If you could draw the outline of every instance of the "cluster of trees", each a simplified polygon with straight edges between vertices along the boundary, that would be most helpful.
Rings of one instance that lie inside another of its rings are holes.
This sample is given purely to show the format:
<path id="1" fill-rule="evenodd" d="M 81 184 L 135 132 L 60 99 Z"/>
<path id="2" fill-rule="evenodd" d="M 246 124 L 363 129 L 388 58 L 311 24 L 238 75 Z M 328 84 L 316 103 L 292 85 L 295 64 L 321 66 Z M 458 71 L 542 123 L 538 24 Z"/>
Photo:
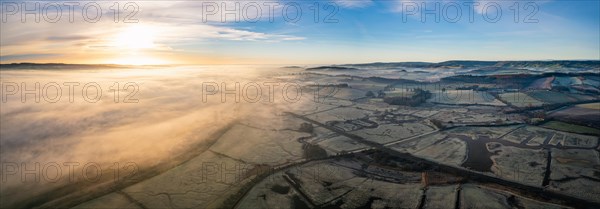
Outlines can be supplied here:
<path id="1" fill-rule="evenodd" d="M 350 87 L 349 84 L 345 83 L 341 83 L 337 84 L 311 84 L 307 86 L 312 87 L 331 87 L 344 88 L 348 88 Z"/>
<path id="2" fill-rule="evenodd" d="M 366 97 L 375 98 L 373 97 L 381 98 L 385 97 L 386 94 L 383 92 L 385 91 L 379 90 L 376 95 L 373 91 L 368 91 L 365 95 Z"/>
<path id="3" fill-rule="evenodd" d="M 456 87 L 456 90 L 467 90 L 482 91 L 486 91 L 490 89 L 486 87 L 481 87 L 478 85 L 471 85 L 473 86 L 468 86 Z M 442 90 L 445 91 L 445 88 Z"/>
<path id="4" fill-rule="evenodd" d="M 417 106 L 424 102 L 428 99 L 431 98 L 432 94 L 429 91 L 421 89 L 414 89 L 414 94 L 410 97 L 387 97 L 383 99 L 383 101 L 391 105 L 416 106 Z"/>
<path id="5" fill-rule="evenodd" d="M 313 125 L 310 123 L 302 123 L 300 126 L 300 127 L 298 131 L 303 132 L 309 133 L 313 133 Z"/>
<path id="6" fill-rule="evenodd" d="M 389 84 L 391 85 L 386 85 L 383 90 L 384 91 L 393 91 L 397 89 L 393 86 L 395 85 L 393 85 Z"/>
<path id="7" fill-rule="evenodd" d="M 317 159 L 323 159 L 328 157 L 326 150 L 322 148 L 319 145 L 307 143 L 303 145 L 304 156 L 305 158 L 310 160 Z"/>
<path id="8" fill-rule="evenodd" d="M 445 129 L 446 127 L 443 122 L 443 121 L 435 119 L 431 119 L 431 122 L 439 129 Z"/>

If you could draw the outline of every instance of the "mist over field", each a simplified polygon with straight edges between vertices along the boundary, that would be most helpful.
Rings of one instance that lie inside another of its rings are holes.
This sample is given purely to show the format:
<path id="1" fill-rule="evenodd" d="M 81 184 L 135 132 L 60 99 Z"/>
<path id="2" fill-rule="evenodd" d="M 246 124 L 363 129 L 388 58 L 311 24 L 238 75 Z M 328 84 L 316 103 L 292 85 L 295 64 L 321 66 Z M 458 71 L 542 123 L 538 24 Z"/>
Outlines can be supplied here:
<path id="1" fill-rule="evenodd" d="M 268 113 L 275 104 L 285 102 L 282 97 L 275 98 L 280 101 L 269 102 L 265 91 L 261 102 L 250 104 L 243 97 L 237 104 L 232 94 L 223 103 L 219 90 L 203 89 L 203 83 L 218 84 L 217 89 L 225 82 L 235 93 L 235 83 L 243 85 L 269 74 L 269 67 L 245 66 L 223 66 L 219 67 L 187 66 L 188 67 L 110 68 L 95 67 L 87 69 L 53 70 L 14 70 L 2 71 L 2 85 L 9 86 L 15 84 L 20 88 L 22 84 L 28 89 L 35 89 L 35 82 L 40 84 L 38 95 L 32 94 L 22 96 L 20 92 L 14 95 L 5 92 L 0 113 L 2 120 L 1 133 L 1 158 L 4 168 L 2 187 L 3 204 L 34 196 L 38 193 L 64 185 L 87 180 L 81 173 L 85 165 L 91 163 L 94 167 L 88 168 L 92 180 L 96 178 L 97 166 L 107 175 L 113 175 L 115 162 L 122 166 L 134 163 L 139 172 L 173 159 L 193 148 L 206 149 L 213 137 L 234 121 L 248 116 L 257 117 Z M 21 180 L 22 169 L 35 169 L 37 165 L 43 176 L 29 176 Z M 89 87 L 84 94 L 83 88 L 87 84 L 101 87 L 102 96 L 98 95 L 95 87 Z M 76 163 L 73 172 L 75 179 L 69 179 L 69 164 L 64 163 Z M 45 84 L 57 84 L 61 89 L 61 96 L 53 85 L 43 89 Z M 9 170 L 14 169 L 13 164 L 20 170 L 9 176 Z M 54 162 L 61 166 L 62 171 L 57 173 Z M 69 97 L 70 88 L 62 83 L 69 83 L 74 91 Z M 29 193 L 20 193 L 25 188 Z M 134 170 L 126 170 L 125 174 Z M 124 87 L 129 83 L 129 89 Z M 6 87 L 9 92 L 12 87 Z"/>

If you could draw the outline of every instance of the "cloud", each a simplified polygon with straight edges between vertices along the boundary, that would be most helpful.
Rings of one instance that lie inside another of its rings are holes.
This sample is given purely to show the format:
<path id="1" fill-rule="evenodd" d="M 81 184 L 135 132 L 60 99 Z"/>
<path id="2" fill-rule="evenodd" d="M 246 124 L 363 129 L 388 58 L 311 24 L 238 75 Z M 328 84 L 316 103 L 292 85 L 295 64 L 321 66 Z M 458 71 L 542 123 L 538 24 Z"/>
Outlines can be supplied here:
<path id="1" fill-rule="evenodd" d="M 373 1 L 371 0 L 335 0 L 335 2 L 336 4 L 346 8 L 362 8 L 367 7 L 373 4 Z"/>
<path id="2" fill-rule="evenodd" d="M 32 59 L 47 58 L 51 58 L 60 56 L 60 54 L 16 54 L 12 55 L 6 55 L 0 56 L 0 62 L 9 62 L 12 60 L 23 60 Z"/>
<path id="3" fill-rule="evenodd" d="M 52 41 L 71 41 L 76 40 L 74 41 L 81 40 L 90 39 L 91 37 L 86 36 L 68 35 L 64 36 L 65 35 L 61 36 L 51 36 L 47 37 L 47 40 Z"/>
<path id="4" fill-rule="evenodd" d="M 238 29 L 227 27 L 208 25 L 188 25 L 184 27 L 174 27 L 170 29 L 173 31 L 178 31 L 181 36 L 186 38 L 193 39 L 220 39 L 224 40 L 245 41 L 267 41 L 274 42 L 296 40 L 301 40 L 305 39 L 302 37 L 287 35 L 271 34 Z M 170 27 L 169 25 L 164 27 Z"/>
<path id="5" fill-rule="evenodd" d="M 114 14 L 110 10 L 104 11 L 101 20 L 94 23 L 83 21 L 80 10 L 75 9 L 74 22 L 69 22 L 66 16 L 56 23 L 44 22 L 43 17 L 40 24 L 30 21 L 23 24 L 18 16 L 8 16 L 7 23 L 2 22 L 2 29 L 0 33 L 0 42 L 2 46 L 2 61 L 10 60 L 27 61 L 36 60 L 40 61 L 51 60 L 49 56 L 34 56 L 48 54 L 57 56 L 64 55 L 64 57 L 83 57 L 79 55 L 88 55 L 87 62 L 92 58 L 101 62 L 103 58 L 116 54 L 143 52 L 147 54 L 152 53 L 163 53 L 183 50 L 182 46 L 200 45 L 206 42 L 231 41 L 252 42 L 279 42 L 304 40 L 306 38 L 300 36 L 275 32 L 275 27 L 262 28 L 258 31 L 251 27 L 240 27 L 230 21 L 225 23 L 221 22 L 221 15 L 214 15 L 203 21 L 202 8 L 204 2 L 137 2 L 139 11 L 134 18 L 138 20 L 138 23 L 124 23 L 122 19 L 126 16 L 127 11 L 121 11 L 119 22 L 115 23 L 113 19 Z M 151 37 L 146 33 L 140 33 L 141 37 L 132 41 L 117 41 L 130 27 L 144 27 L 150 29 Z M 263 22 L 268 17 L 267 13 L 271 12 L 264 7 L 264 1 L 257 1 L 255 5 L 263 5 L 262 9 L 256 10 L 248 9 L 243 13 L 244 17 L 252 17 L 261 14 Z M 235 2 L 231 1 L 211 2 L 219 6 L 227 5 L 228 8 L 235 8 Z M 109 8 L 112 3 L 100 2 L 101 7 Z M 249 2 L 239 1 L 240 9 Z M 280 15 L 279 11 L 271 15 Z M 203 51 L 201 47 L 196 51 Z M 125 45 L 134 47 L 121 47 Z"/>

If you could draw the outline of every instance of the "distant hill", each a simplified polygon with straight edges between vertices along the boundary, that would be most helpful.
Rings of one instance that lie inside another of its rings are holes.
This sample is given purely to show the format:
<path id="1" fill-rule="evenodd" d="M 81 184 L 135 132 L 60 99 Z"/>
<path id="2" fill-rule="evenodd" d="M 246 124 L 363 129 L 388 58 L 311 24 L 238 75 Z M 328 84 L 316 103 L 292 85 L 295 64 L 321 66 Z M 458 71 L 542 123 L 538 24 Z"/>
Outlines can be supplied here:
<path id="1" fill-rule="evenodd" d="M 521 68 L 516 68 L 506 67 L 490 66 L 488 67 L 482 67 L 475 70 L 469 71 L 468 74 L 481 75 L 496 75 L 500 74 L 504 75 L 515 74 L 528 74 L 541 73 L 539 72 Z"/>
<path id="2" fill-rule="evenodd" d="M 296 66 L 285 66 L 280 68 L 287 69 L 300 69 L 304 67 Z"/>
<path id="3" fill-rule="evenodd" d="M 322 67 L 318 67 L 308 68 L 304 70 L 310 71 L 319 70 L 336 71 L 346 71 L 361 70 L 359 69 L 350 67 L 334 66 L 320 66 Z"/>
<path id="4" fill-rule="evenodd" d="M 130 67 L 122 65 L 104 64 L 76 64 L 54 63 L 12 63 L 10 64 L 0 64 L 0 69 L 5 70 L 9 70 L 30 69 L 28 70 L 43 69 L 45 70 L 50 69 L 86 69 L 109 68 L 119 68 Z"/>
<path id="5" fill-rule="evenodd" d="M 309 68 L 314 70 L 323 68 L 339 68 L 343 67 L 350 68 L 460 68 L 464 69 L 469 68 L 475 68 L 496 67 L 505 69 L 512 68 L 572 68 L 588 70 L 591 69 L 600 69 L 600 60 L 568 60 L 546 61 L 480 61 L 458 60 L 453 60 L 451 61 L 446 61 L 437 63 L 421 62 L 381 62 L 357 64 L 350 64 L 327 66 L 313 68 Z"/>
<path id="6" fill-rule="evenodd" d="M 436 64 L 437 63 L 421 62 L 378 62 L 374 63 L 354 64 L 341 65 L 343 66 L 354 67 L 359 67 L 357 68 L 364 67 L 368 67 L 387 68 L 395 68 L 399 67 L 416 68 L 428 68 L 434 64 Z"/>
<path id="7" fill-rule="evenodd" d="M 507 67 L 516 68 L 514 67 L 523 68 L 570 68 L 593 69 L 600 69 L 600 61 L 572 61 L 567 60 L 563 61 L 507 61 L 499 62 L 494 66 L 503 67 Z"/>

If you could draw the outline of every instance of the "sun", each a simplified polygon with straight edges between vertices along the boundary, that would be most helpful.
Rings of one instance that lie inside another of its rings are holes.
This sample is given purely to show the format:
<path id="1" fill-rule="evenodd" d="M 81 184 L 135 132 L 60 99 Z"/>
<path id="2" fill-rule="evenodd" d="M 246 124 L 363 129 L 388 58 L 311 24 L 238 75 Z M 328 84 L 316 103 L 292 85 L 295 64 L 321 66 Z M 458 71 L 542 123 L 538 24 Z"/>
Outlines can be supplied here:
<path id="1" fill-rule="evenodd" d="M 155 43 L 156 34 L 157 32 L 155 28 L 149 26 L 139 25 L 133 25 L 135 26 L 130 26 L 120 31 L 114 38 L 113 43 L 116 48 L 122 50 L 133 50 L 152 49 L 158 47 Z"/>
<path id="2" fill-rule="evenodd" d="M 111 37 L 112 44 L 114 53 L 117 57 L 109 61 L 109 63 L 127 65 L 154 65 L 169 64 L 165 61 L 152 54 L 156 54 L 160 49 L 159 45 L 155 43 L 158 31 L 157 28 L 150 25 L 132 25 L 122 29 L 115 35 Z"/>

